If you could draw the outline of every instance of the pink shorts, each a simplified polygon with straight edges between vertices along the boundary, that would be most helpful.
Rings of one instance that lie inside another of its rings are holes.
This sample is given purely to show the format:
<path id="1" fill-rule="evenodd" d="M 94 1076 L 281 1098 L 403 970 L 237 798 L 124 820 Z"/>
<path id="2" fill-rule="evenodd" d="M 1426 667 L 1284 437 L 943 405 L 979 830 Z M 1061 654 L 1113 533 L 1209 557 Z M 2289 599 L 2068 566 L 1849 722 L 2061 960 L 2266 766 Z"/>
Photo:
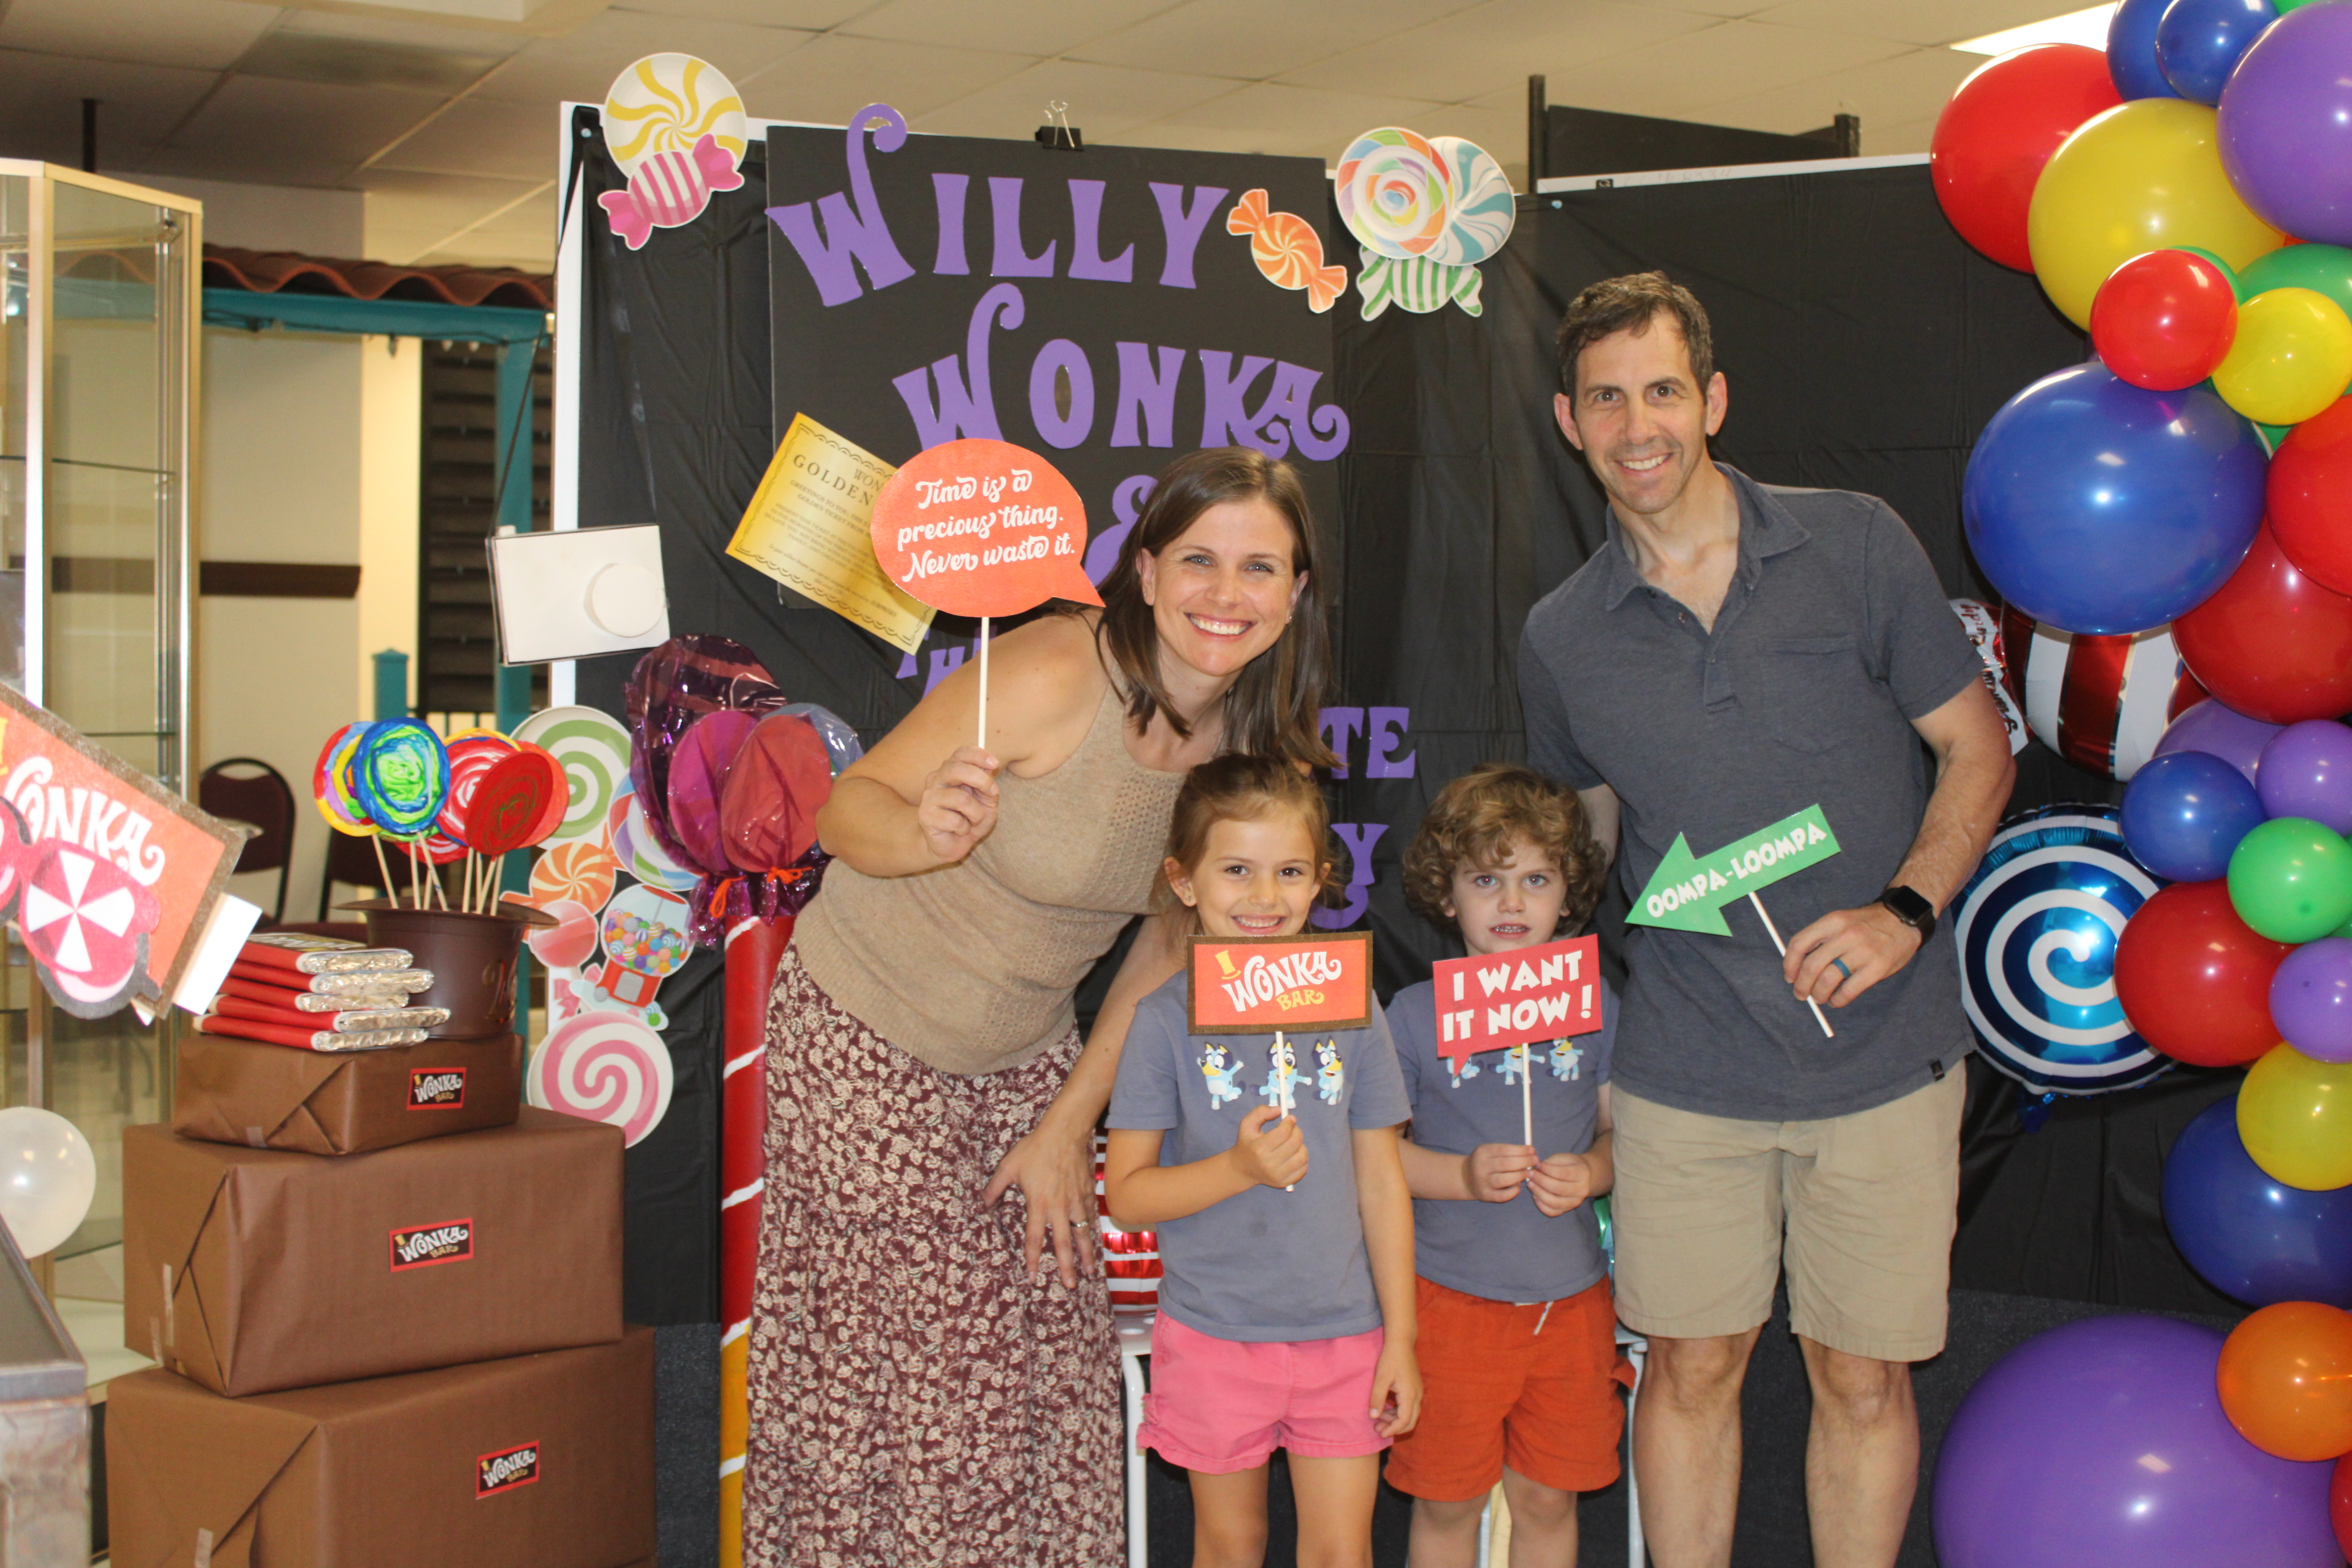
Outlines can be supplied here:
<path id="1" fill-rule="evenodd" d="M 1368 1414 L 1372 1380 L 1385 1339 L 1382 1329 L 1340 1338 L 1295 1342 L 1228 1342 L 1194 1331 L 1162 1313 L 1153 1322 L 1150 1391 L 1144 1400 L 1138 1449 L 1155 1449 L 1172 1464 L 1213 1475 L 1249 1470 L 1265 1464 L 1276 1447 L 1307 1458 L 1350 1458 L 1376 1454 L 1391 1446 Z"/>

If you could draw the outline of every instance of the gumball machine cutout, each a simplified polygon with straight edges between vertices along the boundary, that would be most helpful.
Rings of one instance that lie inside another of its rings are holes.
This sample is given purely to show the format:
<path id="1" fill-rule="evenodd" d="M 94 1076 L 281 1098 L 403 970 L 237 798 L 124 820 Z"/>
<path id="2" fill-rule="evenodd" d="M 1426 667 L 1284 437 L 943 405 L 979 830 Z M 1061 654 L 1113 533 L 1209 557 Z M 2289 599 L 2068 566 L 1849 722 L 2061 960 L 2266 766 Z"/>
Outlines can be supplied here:
<path id="1" fill-rule="evenodd" d="M 661 981 L 684 964 L 693 948 L 686 930 L 690 912 L 683 896 L 648 884 L 637 884 L 616 894 L 603 914 L 599 931 L 606 962 L 593 982 L 616 1006 L 642 1013 L 649 1026 L 657 1029 L 667 1023 L 654 1002 Z"/>

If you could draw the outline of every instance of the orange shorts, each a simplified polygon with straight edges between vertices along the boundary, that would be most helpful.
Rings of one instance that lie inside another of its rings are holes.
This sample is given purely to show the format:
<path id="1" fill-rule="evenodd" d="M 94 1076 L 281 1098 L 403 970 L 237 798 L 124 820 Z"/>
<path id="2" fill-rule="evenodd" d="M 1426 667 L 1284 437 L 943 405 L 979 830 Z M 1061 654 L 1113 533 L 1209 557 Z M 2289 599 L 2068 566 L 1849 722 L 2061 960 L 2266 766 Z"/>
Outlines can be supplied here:
<path id="1" fill-rule="evenodd" d="M 1632 1368 L 1614 1345 L 1615 1311 L 1606 1279 L 1575 1296 L 1548 1304 L 1517 1305 L 1471 1296 L 1420 1278 L 1417 1282 L 1418 1334 L 1415 1350 L 1425 1389 L 1418 1425 L 1394 1440 L 1385 1475 L 1390 1484 L 1408 1495 L 1444 1502 L 1482 1497 L 1500 1480 L 1505 1467 L 1543 1486 L 1574 1493 L 1601 1489 L 1618 1479 L 1624 1415 L 1617 1384 L 1632 1385 Z"/>

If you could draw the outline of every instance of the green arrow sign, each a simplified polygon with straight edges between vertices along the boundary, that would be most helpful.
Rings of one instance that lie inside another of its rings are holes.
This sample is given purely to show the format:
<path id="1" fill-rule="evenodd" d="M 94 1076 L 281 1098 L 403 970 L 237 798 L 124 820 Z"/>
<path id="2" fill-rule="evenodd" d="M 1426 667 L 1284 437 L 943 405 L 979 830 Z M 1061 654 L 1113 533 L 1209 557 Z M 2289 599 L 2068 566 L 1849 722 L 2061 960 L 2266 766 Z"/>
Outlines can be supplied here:
<path id="1" fill-rule="evenodd" d="M 1685 836 L 1678 835 L 1626 919 L 1631 922 L 1717 935 L 1729 935 L 1720 907 L 1838 853 L 1841 848 L 1816 805 L 1699 858 L 1691 853 Z"/>

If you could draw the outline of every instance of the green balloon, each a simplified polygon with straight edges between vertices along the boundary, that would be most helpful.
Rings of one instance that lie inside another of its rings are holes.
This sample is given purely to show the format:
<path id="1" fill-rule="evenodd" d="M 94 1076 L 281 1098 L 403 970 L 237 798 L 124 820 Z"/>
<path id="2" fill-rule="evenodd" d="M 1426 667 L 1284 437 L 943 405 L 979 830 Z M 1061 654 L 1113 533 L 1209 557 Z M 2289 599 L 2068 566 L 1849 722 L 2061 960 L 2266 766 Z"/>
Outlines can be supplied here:
<path id="1" fill-rule="evenodd" d="M 2250 291 L 2242 282 L 2238 272 L 2220 255 L 2204 247 L 2193 246 L 2177 246 L 2168 247 L 2186 251 L 2207 261 L 2218 269 L 2232 288 L 2234 298 L 2242 303 L 2250 296 Z"/>
<path id="2" fill-rule="evenodd" d="M 2282 247 L 2259 258 L 2247 266 L 2238 279 L 2241 300 L 2278 287 L 2304 287 L 2324 295 L 2352 314 L 2352 249 L 2327 244 L 2305 243 Z"/>
<path id="3" fill-rule="evenodd" d="M 2352 921 L 2352 844 L 2323 824 L 2307 818 L 2284 817 L 2269 820 L 2246 834 L 2231 855 L 2226 877 L 2234 910 L 2251 929 L 2273 941 L 2298 944 L 2328 936 Z"/>
<path id="4" fill-rule="evenodd" d="M 2294 426 L 2274 426 L 2254 422 L 2254 426 L 2264 444 L 2267 453 L 2274 456 L 2280 446 L 2292 432 Z"/>

